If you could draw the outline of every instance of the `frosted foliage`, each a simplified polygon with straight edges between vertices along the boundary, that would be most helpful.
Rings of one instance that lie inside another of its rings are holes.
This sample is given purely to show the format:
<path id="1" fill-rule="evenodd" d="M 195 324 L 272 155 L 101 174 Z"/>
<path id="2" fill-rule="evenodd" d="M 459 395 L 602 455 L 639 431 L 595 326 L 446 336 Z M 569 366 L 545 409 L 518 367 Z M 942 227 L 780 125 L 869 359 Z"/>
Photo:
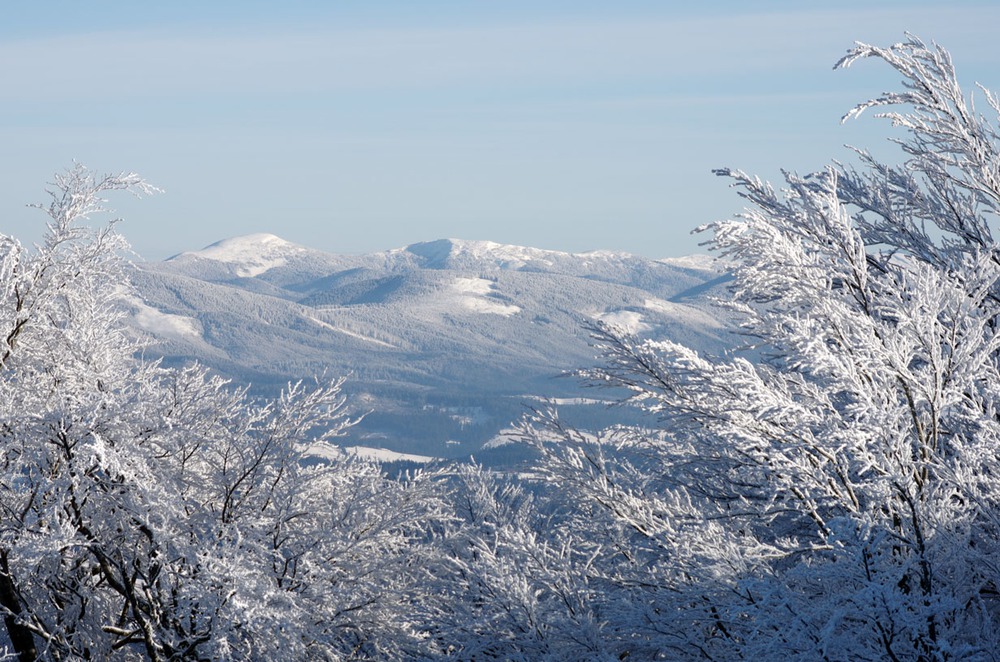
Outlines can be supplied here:
<path id="1" fill-rule="evenodd" d="M 146 194 L 152 190 L 131 173 L 99 178 L 79 166 L 55 181 L 45 242 L 30 251 L 8 236 L 0 239 L 0 599 L 7 649 L 22 659 L 276 659 L 413 658 L 434 650 L 425 630 L 434 608 L 424 588 L 435 566 L 433 525 L 444 508 L 439 489 L 423 476 L 391 481 L 372 463 L 345 456 L 327 464 L 303 463 L 307 447 L 326 442 L 353 422 L 345 416 L 340 380 L 322 380 L 310 387 L 292 384 L 276 402 L 257 403 L 197 366 L 173 371 L 137 357 L 141 346 L 122 319 L 135 300 L 125 281 L 121 253 L 125 246 L 113 225 L 93 231 L 80 223 L 102 209 L 101 194 L 117 189 Z"/>
<path id="2" fill-rule="evenodd" d="M 947 52 L 911 38 L 887 49 L 858 44 L 839 65 L 874 56 L 903 75 L 903 90 L 860 105 L 848 117 L 877 108 L 901 130 L 902 165 L 885 165 L 864 151 L 811 175 L 788 174 L 783 191 L 738 171 L 722 170 L 750 206 L 740 218 L 708 226 L 715 249 L 731 266 L 730 317 L 740 320 L 747 347 L 721 356 L 703 355 L 676 342 L 630 336 L 662 304 L 654 302 L 596 321 L 593 336 L 604 363 L 582 376 L 649 414 L 646 425 L 582 432 L 544 407 L 504 435 L 531 444 L 542 459 L 520 474 L 500 475 L 473 465 L 391 477 L 370 460 L 330 451 L 329 441 L 351 425 L 338 378 L 291 385 L 274 401 L 258 402 L 197 366 L 171 370 L 143 358 L 143 345 L 123 317 L 143 305 L 127 284 L 115 225 L 89 230 L 81 221 L 101 210 L 105 191 L 153 191 L 132 173 L 99 178 L 79 167 L 57 178 L 48 207 L 49 232 L 33 250 L 0 236 L 0 646 L 18 659 L 248 659 L 771 660 L 996 660 L 1000 646 L 1000 328 L 1000 248 L 991 235 L 1000 210 L 1000 104 L 984 89 L 985 115 L 959 89 Z M 476 277 L 455 282 L 449 297 L 486 302 L 477 310 L 506 314 L 491 281 Z M 187 336 L 200 332 L 192 317 L 146 315 L 147 325 Z M 441 246 L 419 245 L 409 253 L 437 265 Z M 212 249 L 242 265 L 243 243 Z"/>
<path id="3" fill-rule="evenodd" d="M 595 439 L 569 429 L 550 411 L 527 422 L 521 434 L 543 453 L 542 469 L 576 508 L 575 530 L 591 547 L 587 584 L 603 586 L 590 606 L 607 648 L 618 654 L 670 659 L 933 660 L 995 659 L 1000 649 L 998 575 L 1000 559 L 1000 305 L 1000 249 L 991 232 L 1000 210 L 1000 147 L 997 99 L 982 89 L 987 115 L 977 113 L 958 87 L 948 53 L 911 37 L 887 49 L 858 44 L 839 64 L 845 67 L 863 57 L 879 58 L 903 75 L 903 90 L 858 106 L 848 118 L 875 107 L 901 129 L 902 165 L 884 165 L 860 149 L 855 167 L 837 163 L 809 176 L 788 175 L 784 191 L 737 171 L 721 170 L 751 206 L 740 218 L 708 226 L 715 249 L 733 265 L 732 306 L 742 320 L 748 350 L 719 357 L 703 356 L 676 343 L 637 339 L 620 328 L 601 324 L 594 333 L 605 363 L 584 376 L 597 385 L 628 389 L 628 403 L 648 410 L 660 431 L 621 429 Z"/>

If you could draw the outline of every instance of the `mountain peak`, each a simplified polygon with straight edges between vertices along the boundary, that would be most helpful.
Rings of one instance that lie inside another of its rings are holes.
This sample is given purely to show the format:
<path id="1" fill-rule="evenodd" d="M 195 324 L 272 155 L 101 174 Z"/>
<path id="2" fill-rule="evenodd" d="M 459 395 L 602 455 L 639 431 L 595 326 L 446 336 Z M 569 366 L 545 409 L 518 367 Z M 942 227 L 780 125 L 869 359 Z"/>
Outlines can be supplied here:
<path id="1" fill-rule="evenodd" d="M 490 265 L 507 270 L 521 270 L 527 268 L 543 268 L 551 267 L 558 261 L 571 258 L 572 254 L 558 251 L 506 244 L 482 240 L 465 240 L 451 238 L 413 244 L 401 250 L 423 259 L 423 266 L 435 269 Z"/>
<path id="2" fill-rule="evenodd" d="M 192 253 L 207 257 L 212 255 L 214 259 L 219 259 L 227 254 L 235 252 L 269 250 L 289 248 L 298 248 L 298 246 L 273 234 L 267 233 L 253 233 L 224 239 L 211 244 L 200 250 Z"/>
<path id="3" fill-rule="evenodd" d="M 717 273 L 609 251 L 571 253 L 490 242 L 441 239 L 364 255 L 338 255 L 295 245 L 269 234 L 231 238 L 135 273 L 144 305 L 134 305 L 135 325 L 153 334 L 170 361 L 199 360 L 225 376 L 252 383 L 257 394 L 317 372 L 352 375 L 349 388 L 361 408 L 379 411 L 348 432 L 350 444 L 384 446 L 402 452 L 441 457 L 468 455 L 522 414 L 522 394 L 562 398 L 561 410 L 572 406 L 585 421 L 600 421 L 606 406 L 568 379 L 555 386 L 550 377 L 594 361 L 585 323 L 598 320 L 653 338 L 667 338 L 709 352 L 721 351 L 729 337 L 706 300 L 720 279 Z"/>
<path id="4" fill-rule="evenodd" d="M 426 266 L 433 268 L 445 268 L 458 240 L 448 239 L 440 239 L 431 241 L 415 243 L 400 249 L 400 252 L 409 253 L 423 259 Z"/>
<path id="5" fill-rule="evenodd" d="M 241 277 L 252 277 L 257 276 L 273 268 L 286 264 L 289 256 L 306 251 L 308 249 L 269 233 L 255 233 L 221 240 L 197 251 L 186 252 L 169 259 L 172 260 L 184 257 L 207 259 L 232 265 L 236 274 Z"/>

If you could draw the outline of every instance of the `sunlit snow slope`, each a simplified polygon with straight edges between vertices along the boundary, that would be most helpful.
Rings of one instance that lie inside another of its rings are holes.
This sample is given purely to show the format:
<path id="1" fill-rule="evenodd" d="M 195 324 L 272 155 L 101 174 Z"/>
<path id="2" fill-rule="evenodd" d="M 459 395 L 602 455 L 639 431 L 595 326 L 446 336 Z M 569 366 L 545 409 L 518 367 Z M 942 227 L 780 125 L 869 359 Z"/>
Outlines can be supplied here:
<path id="1" fill-rule="evenodd" d="M 349 390 L 355 410 L 372 412 L 342 442 L 436 457 L 473 454 L 543 397 L 557 398 L 590 426 L 610 420 L 606 406 L 572 379 L 557 376 L 595 363 L 588 327 L 601 320 L 650 337 L 669 338 L 712 352 L 729 343 L 729 336 L 707 296 L 726 278 L 712 259 L 700 257 L 661 261 L 605 251 L 575 254 L 479 241 L 439 240 L 368 255 L 336 255 L 293 244 L 268 233 L 224 240 L 200 250 L 183 253 L 164 262 L 136 264 L 135 279 L 144 302 L 135 307 L 135 324 L 157 338 L 156 348 L 172 363 L 198 360 L 262 394 L 274 394 L 285 382 L 318 374 L 349 375 Z"/>

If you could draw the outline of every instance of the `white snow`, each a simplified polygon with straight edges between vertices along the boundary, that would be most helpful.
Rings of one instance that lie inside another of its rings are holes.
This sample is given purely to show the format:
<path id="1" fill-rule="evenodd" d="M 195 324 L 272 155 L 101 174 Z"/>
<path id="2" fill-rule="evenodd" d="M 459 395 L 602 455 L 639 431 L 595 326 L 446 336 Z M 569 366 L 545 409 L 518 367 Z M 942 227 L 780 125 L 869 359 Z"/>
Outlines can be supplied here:
<path id="1" fill-rule="evenodd" d="M 644 322 L 642 314 L 636 311 L 622 310 L 605 312 L 597 316 L 597 319 L 608 324 L 622 329 L 631 334 L 635 334 L 650 330 L 650 326 Z"/>
<path id="2" fill-rule="evenodd" d="M 132 297 L 130 302 L 136 310 L 134 314 L 134 320 L 139 327 L 157 337 L 179 339 L 201 338 L 201 327 L 197 320 L 186 316 L 165 313 L 146 304 L 138 298 Z"/>
<path id="3" fill-rule="evenodd" d="M 677 327 L 704 331 L 725 329 L 726 325 L 721 319 L 713 315 L 709 311 L 685 304 L 672 302 L 657 298 L 648 298 L 643 301 L 642 310 L 628 309 L 614 309 L 596 310 L 592 308 L 581 311 L 587 317 L 618 328 L 629 334 L 638 335 L 648 332 L 664 324 L 670 327 Z M 645 315 L 643 311 L 649 311 Z"/>
<path id="4" fill-rule="evenodd" d="M 317 443 L 309 447 L 306 451 L 306 455 L 331 460 L 343 459 L 346 455 L 383 462 L 405 461 L 419 463 L 428 463 L 438 459 L 430 456 L 401 453 L 385 449 L 360 446 L 352 446 L 344 447 L 326 443 Z"/>
<path id="5" fill-rule="evenodd" d="M 487 449 L 497 448 L 518 442 L 524 435 L 514 428 L 503 428 L 495 436 L 483 443 L 482 448 Z"/>
<path id="6" fill-rule="evenodd" d="M 294 244 L 272 234 L 258 233 L 222 240 L 200 250 L 184 254 L 234 265 L 236 274 L 241 277 L 256 277 L 274 268 L 286 264 L 289 255 L 306 251 L 304 247 Z"/>
<path id="7" fill-rule="evenodd" d="M 471 277 L 459 277 L 454 280 L 452 286 L 453 290 L 462 293 L 477 295 L 484 295 L 488 294 L 493 290 L 494 286 L 492 282 L 486 279 Z"/>
<path id="8" fill-rule="evenodd" d="M 520 307 L 485 297 L 496 288 L 491 281 L 485 279 L 472 277 L 458 277 L 452 282 L 451 289 L 453 293 L 458 295 L 459 303 L 472 312 L 483 314 L 494 314 L 504 316 L 511 316 L 521 311 Z"/>
<path id="9" fill-rule="evenodd" d="M 461 301 L 466 308 L 476 313 L 483 314 L 494 314 L 509 317 L 521 311 L 518 306 L 505 304 L 487 299 L 473 298 L 466 298 Z"/>
<path id="10" fill-rule="evenodd" d="M 558 263 L 575 260 L 582 261 L 582 266 L 591 267 L 596 263 L 630 259 L 635 256 L 627 252 L 601 249 L 581 252 L 571 252 L 497 243 L 489 241 L 477 241 L 450 239 L 453 256 L 467 256 L 477 260 L 489 260 L 504 268 L 515 269 L 529 264 L 553 267 Z M 712 261 L 711 256 L 702 256 L 707 260 Z"/>
<path id="11" fill-rule="evenodd" d="M 490 241 L 481 241 L 448 239 L 452 246 L 452 256 L 464 255 L 477 259 L 489 259 L 509 267 L 517 263 L 541 263 L 550 267 L 558 260 L 563 260 L 567 258 L 578 258 L 600 260 L 610 260 L 631 257 L 629 253 L 619 251 L 603 250 L 596 250 L 576 253 L 497 243 Z"/>
<path id="12" fill-rule="evenodd" d="M 556 406 L 591 405 L 601 405 L 610 406 L 616 404 L 615 400 L 593 398 L 575 397 L 557 398 L 559 397 L 547 397 L 535 395 L 526 395 L 522 398 Z"/>
<path id="13" fill-rule="evenodd" d="M 476 241 L 453 239 L 448 239 L 452 245 L 452 256 L 467 256 L 476 260 L 482 260 L 487 259 L 499 265 L 509 269 L 516 269 L 530 262 L 540 262 L 548 266 L 552 266 L 552 258 L 565 254 L 553 251 L 513 245 L 502 244 L 489 241 Z"/>
<path id="14" fill-rule="evenodd" d="M 691 306 L 665 301 L 661 299 L 646 299 L 643 306 L 649 310 L 671 318 L 676 321 L 681 322 L 689 326 L 707 329 L 721 329 L 725 327 L 721 320 L 705 311 Z"/>
<path id="15" fill-rule="evenodd" d="M 589 266 L 593 262 L 604 262 L 632 258 L 629 253 L 615 251 L 603 250 L 575 253 L 478 240 L 466 240 L 452 238 L 428 242 L 424 242 L 389 251 L 390 255 L 408 252 L 417 254 L 441 263 L 447 260 L 454 266 L 491 263 L 497 267 L 507 270 L 518 270 L 529 266 L 546 270 L 568 262 L 581 261 L 584 267 Z"/>
<path id="16" fill-rule="evenodd" d="M 311 315 L 307 314 L 303 316 L 322 327 L 332 331 L 381 346 L 396 349 L 396 346 L 381 340 L 332 325 Z"/>
<path id="17" fill-rule="evenodd" d="M 722 262 L 714 256 L 705 254 L 695 254 L 686 256 L 659 259 L 658 262 L 681 268 L 711 271 L 721 271 L 724 266 Z"/>
<path id="18" fill-rule="evenodd" d="M 660 299 L 646 299 L 644 302 L 643 307 L 652 311 L 667 315 L 676 315 L 682 307 L 671 302 Z"/>
<path id="19" fill-rule="evenodd" d="M 492 449 L 520 442 L 524 439 L 524 433 L 514 428 L 505 428 L 500 430 L 497 434 L 482 445 L 482 449 Z M 545 441 L 559 442 L 564 440 L 557 431 L 549 430 L 536 430 L 535 436 L 539 439 Z M 596 441 L 599 437 L 594 433 L 581 430 L 577 430 L 583 440 Z"/>

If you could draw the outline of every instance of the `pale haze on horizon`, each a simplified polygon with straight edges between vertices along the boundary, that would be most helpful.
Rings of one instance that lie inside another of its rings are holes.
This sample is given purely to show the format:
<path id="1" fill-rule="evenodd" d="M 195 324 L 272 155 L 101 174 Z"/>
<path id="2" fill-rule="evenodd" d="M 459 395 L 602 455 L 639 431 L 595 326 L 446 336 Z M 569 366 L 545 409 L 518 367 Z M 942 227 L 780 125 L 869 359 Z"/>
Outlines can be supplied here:
<path id="1" fill-rule="evenodd" d="M 839 118 L 855 104 L 899 86 L 900 77 L 882 63 L 864 61 L 843 72 L 831 67 L 856 40 L 886 46 L 911 33 L 949 49 L 966 92 L 978 84 L 1000 91 L 1000 53 L 994 43 L 1000 8 L 988 2 L 842 2 L 832 6 L 792 3 L 548 2 L 465 3 L 453 2 L 175 2 L 146 6 L 123 2 L 42 2 L 7 7 L 0 28 L 0 127 L 6 144 L 0 159 L 0 231 L 30 243 L 40 237 L 44 217 L 24 204 L 43 201 L 52 174 L 78 161 L 97 171 L 135 170 L 166 192 L 139 202 L 117 197 L 110 203 L 126 221 L 120 228 L 141 257 L 156 260 L 236 235 L 266 232 L 321 250 L 349 253 L 373 252 L 441 238 L 479 239 L 567 251 L 618 250 L 656 258 L 700 252 L 693 227 L 737 214 L 742 201 L 711 169 L 731 166 L 775 180 L 783 168 L 806 173 L 849 155 L 846 144 L 870 147 L 895 159 L 885 139 L 895 130 L 869 116 L 841 126 Z"/>

